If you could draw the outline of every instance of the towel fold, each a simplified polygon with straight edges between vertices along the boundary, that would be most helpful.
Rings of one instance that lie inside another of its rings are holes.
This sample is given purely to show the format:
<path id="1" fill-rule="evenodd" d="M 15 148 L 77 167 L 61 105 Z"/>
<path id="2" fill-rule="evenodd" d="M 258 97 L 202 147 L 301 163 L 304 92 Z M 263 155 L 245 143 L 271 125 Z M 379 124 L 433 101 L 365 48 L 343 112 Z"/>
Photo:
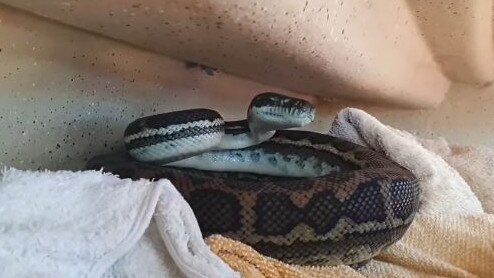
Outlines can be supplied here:
<path id="1" fill-rule="evenodd" d="M 189 206 L 171 183 L 167 179 L 154 182 L 144 180 L 134 181 L 95 171 L 73 172 L 66 171 L 50 172 L 35 172 L 10 169 L 3 172 L 0 182 L 0 277 L 183 277 L 240 277 L 232 269 L 211 252 L 203 240 L 196 220 Z"/>
<path id="2" fill-rule="evenodd" d="M 494 214 L 494 149 L 489 148 L 482 146 L 467 146 L 454 144 L 450 146 L 444 138 L 436 138 L 438 139 L 420 140 L 424 147 L 438 154 L 448 163 L 459 172 L 481 203 L 483 210 L 487 213 Z"/>

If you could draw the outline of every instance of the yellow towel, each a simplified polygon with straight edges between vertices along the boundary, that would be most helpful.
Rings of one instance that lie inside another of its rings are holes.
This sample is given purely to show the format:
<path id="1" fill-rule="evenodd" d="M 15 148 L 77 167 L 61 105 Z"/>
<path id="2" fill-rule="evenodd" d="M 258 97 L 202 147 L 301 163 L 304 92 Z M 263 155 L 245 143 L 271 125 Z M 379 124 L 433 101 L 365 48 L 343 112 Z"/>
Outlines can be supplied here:
<path id="1" fill-rule="evenodd" d="M 388 250 L 384 252 L 359 272 L 366 276 L 377 277 L 423 277 L 494 277 L 494 215 L 486 214 L 477 214 L 475 215 L 450 215 L 418 216 L 405 236 Z"/>
<path id="2" fill-rule="evenodd" d="M 247 278 L 288 278 L 325 277 L 466 277 L 494 277 L 494 215 L 486 214 L 464 215 L 453 216 L 449 215 L 423 216 L 418 216 L 404 238 L 390 248 L 357 272 L 348 266 L 328 267 L 304 267 L 289 265 L 268 257 L 261 255 L 247 245 L 221 236 L 215 235 L 208 238 L 207 242 L 211 250 L 237 271 Z"/>
<path id="3" fill-rule="evenodd" d="M 345 266 L 331 267 L 302 267 L 289 265 L 272 258 L 261 255 L 249 246 L 234 240 L 218 235 L 212 235 L 205 240 L 210 247 L 212 251 L 230 265 L 231 268 L 241 273 L 243 277 L 250 278 L 294 278 L 345 277 L 364 277 L 350 268 Z"/>

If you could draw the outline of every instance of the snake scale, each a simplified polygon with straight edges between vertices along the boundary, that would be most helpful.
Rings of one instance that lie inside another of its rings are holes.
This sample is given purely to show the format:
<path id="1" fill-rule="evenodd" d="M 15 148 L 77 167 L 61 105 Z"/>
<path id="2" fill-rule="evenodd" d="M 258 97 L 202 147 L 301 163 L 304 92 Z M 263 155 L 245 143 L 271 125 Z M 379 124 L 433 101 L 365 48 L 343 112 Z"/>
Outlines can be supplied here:
<path id="1" fill-rule="evenodd" d="M 288 263 L 307 265 L 345 265 L 360 266 L 402 237 L 411 223 L 419 206 L 420 189 L 416 178 L 412 173 L 376 151 L 335 137 L 314 132 L 285 129 L 305 125 L 314 119 L 315 109 L 306 101 L 272 93 L 263 93 L 254 98 L 249 108 L 247 121 L 225 122 L 217 112 L 205 109 L 185 110 L 146 117 L 136 120 L 127 127 L 124 138 L 128 153 L 97 156 L 88 162 L 87 169 L 99 169 L 116 174 L 123 178 L 169 179 L 187 200 L 195 214 L 204 237 L 214 234 L 221 234 L 248 244 L 261 253 Z"/>

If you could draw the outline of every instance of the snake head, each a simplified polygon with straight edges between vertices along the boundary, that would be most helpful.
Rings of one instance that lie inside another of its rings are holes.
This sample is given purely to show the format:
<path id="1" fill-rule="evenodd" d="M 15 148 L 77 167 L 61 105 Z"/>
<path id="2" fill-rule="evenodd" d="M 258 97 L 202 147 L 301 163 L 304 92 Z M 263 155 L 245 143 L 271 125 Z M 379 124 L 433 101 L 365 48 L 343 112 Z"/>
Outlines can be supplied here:
<path id="1" fill-rule="evenodd" d="M 314 121 L 316 112 L 314 106 L 307 101 L 271 92 L 268 92 L 257 95 L 252 101 L 249 107 L 248 114 L 249 123 L 250 127 L 255 129 L 255 131 L 260 132 L 298 127 L 304 126 Z"/>

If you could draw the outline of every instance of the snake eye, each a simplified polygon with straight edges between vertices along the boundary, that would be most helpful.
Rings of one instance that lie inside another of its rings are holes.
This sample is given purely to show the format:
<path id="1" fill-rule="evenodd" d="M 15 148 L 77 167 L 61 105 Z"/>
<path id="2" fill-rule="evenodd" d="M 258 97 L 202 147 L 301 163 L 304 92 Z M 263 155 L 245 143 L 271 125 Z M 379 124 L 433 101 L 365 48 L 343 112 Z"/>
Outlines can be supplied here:
<path id="1" fill-rule="evenodd" d="M 275 93 L 264 93 L 256 96 L 252 101 L 249 107 L 248 116 L 251 126 L 254 126 L 262 130 L 276 130 L 304 126 L 312 122 L 315 117 L 315 108 L 308 102 L 302 99 L 295 98 Z"/>
<path id="2" fill-rule="evenodd" d="M 276 93 L 269 92 L 263 93 L 258 95 L 254 97 L 250 105 L 251 108 L 257 108 L 268 107 L 288 109 L 293 109 L 300 112 L 305 113 L 309 113 L 315 110 L 314 106 L 307 101 L 302 99 L 291 97 Z"/>

